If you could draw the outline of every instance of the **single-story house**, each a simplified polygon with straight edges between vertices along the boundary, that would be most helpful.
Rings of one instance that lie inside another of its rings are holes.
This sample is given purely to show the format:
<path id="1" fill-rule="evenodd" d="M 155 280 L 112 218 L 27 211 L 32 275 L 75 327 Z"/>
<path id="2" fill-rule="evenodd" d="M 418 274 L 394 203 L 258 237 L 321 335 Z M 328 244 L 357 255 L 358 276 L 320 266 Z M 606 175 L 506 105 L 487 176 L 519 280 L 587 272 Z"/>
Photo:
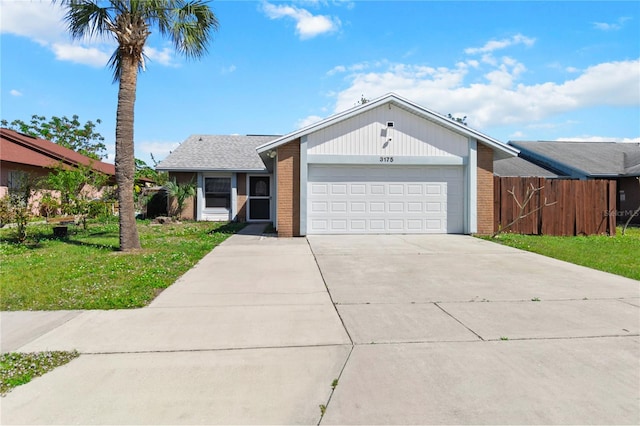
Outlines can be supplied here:
<path id="1" fill-rule="evenodd" d="M 502 158 L 494 161 L 494 175 L 500 177 L 540 177 L 549 179 L 566 178 L 566 176 L 563 176 L 549 169 L 533 163 L 520 157 L 511 157 L 509 158 Z"/>
<path id="2" fill-rule="evenodd" d="M 434 233 L 487 234 L 493 232 L 493 160 L 517 156 L 517 149 L 394 94 L 389 94 L 282 136 L 191 136 L 157 166 L 158 170 L 167 171 L 180 182 L 191 181 L 197 184 L 197 195 L 182 216 L 200 220 L 240 220 L 273 222 L 279 236 L 302 236 L 311 234 Z"/>
<path id="3" fill-rule="evenodd" d="M 0 197 L 7 195 L 11 189 L 16 189 L 21 183 L 22 178 L 26 174 L 32 179 L 37 180 L 46 176 L 58 165 L 66 167 L 88 166 L 94 170 L 108 176 L 110 184 L 115 184 L 115 165 L 93 159 L 50 141 L 38 138 L 5 128 L 0 128 Z M 33 215 L 48 214 L 52 212 L 41 212 L 41 200 L 44 192 L 36 192 L 30 200 Z M 93 197 L 101 196 L 103 188 L 85 188 L 84 190 Z M 59 196 L 56 191 L 47 191 L 55 197 Z"/>
<path id="4" fill-rule="evenodd" d="M 553 173 L 562 178 L 579 179 L 600 179 L 615 180 L 617 184 L 618 197 L 617 201 L 618 221 L 625 221 L 640 205 L 640 183 L 638 179 L 640 175 L 640 144 L 636 143 L 553 141 L 510 141 L 509 144 L 520 151 L 520 158 Z M 640 224 L 640 217 L 633 221 Z"/>
<path id="5" fill-rule="evenodd" d="M 5 195 L 17 182 L 21 174 L 26 173 L 35 178 L 43 177 L 50 173 L 52 168 L 60 164 L 75 167 L 79 165 L 90 166 L 95 170 L 109 176 L 115 183 L 115 165 L 92 159 L 67 148 L 47 140 L 41 139 L 12 130 L 0 127 L 0 197 Z"/>

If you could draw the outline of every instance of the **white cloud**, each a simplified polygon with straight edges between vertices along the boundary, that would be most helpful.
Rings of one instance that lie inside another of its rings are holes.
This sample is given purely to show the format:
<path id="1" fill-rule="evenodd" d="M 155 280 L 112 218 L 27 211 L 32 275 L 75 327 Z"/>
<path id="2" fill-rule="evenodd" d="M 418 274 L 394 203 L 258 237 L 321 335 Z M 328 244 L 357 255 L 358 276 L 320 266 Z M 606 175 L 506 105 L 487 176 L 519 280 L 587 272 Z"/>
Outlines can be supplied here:
<path id="1" fill-rule="evenodd" d="M 0 16 L 0 32 L 4 34 L 10 34 L 27 38 L 51 50 L 58 60 L 72 62 L 97 67 L 106 65 L 116 45 L 114 40 L 101 38 L 90 40 L 77 40 L 72 42 L 64 21 L 64 9 L 58 4 L 53 4 L 48 1 L 18 1 L 0 0 L 2 9 Z M 156 49 L 152 47 L 145 47 L 145 53 L 151 60 L 166 66 L 175 66 L 171 48 Z"/>
<path id="2" fill-rule="evenodd" d="M 565 71 L 571 73 L 577 73 L 581 70 L 575 67 L 567 67 L 566 66 Z"/>
<path id="3" fill-rule="evenodd" d="M 19 97 L 23 95 L 22 92 L 19 91 L 15 89 L 11 89 L 9 93 L 13 96 L 15 97 Z"/>
<path id="4" fill-rule="evenodd" d="M 292 6 L 280 5 L 276 5 L 266 2 L 263 5 L 263 10 L 270 19 L 291 18 L 296 21 L 296 32 L 302 40 L 315 37 L 322 34 L 336 32 L 342 24 L 338 18 L 324 15 L 314 15 L 307 10 Z"/>
<path id="5" fill-rule="evenodd" d="M 296 124 L 296 128 L 299 129 L 306 127 L 319 121 L 323 119 L 325 117 L 315 116 L 317 115 L 313 115 L 309 116 L 299 120 Z"/>
<path id="6" fill-rule="evenodd" d="M 556 141 L 579 142 L 605 142 L 628 143 L 640 143 L 640 137 L 632 138 L 608 137 L 599 136 L 585 135 L 586 136 L 569 137 L 565 137 L 557 138 Z"/>
<path id="7" fill-rule="evenodd" d="M 528 47 L 532 46 L 535 42 L 535 38 L 530 38 L 525 36 L 521 34 L 516 34 L 510 38 L 499 40 L 492 40 L 486 43 L 481 47 L 477 47 L 467 48 L 463 51 L 468 54 L 491 53 L 497 50 L 503 49 L 514 45 L 523 44 Z"/>
<path id="8" fill-rule="evenodd" d="M 516 138 L 522 138 L 526 136 L 526 134 L 521 131 L 517 131 L 509 135 L 510 140 L 511 139 Z"/>
<path id="9" fill-rule="evenodd" d="M 42 45 L 65 40 L 69 38 L 63 19 L 63 10 L 58 6 L 54 5 L 50 2 L 18 1 L 2 1 L 2 12 L 0 15 L 0 32 L 10 34 L 27 37 L 37 42 Z"/>
<path id="10" fill-rule="evenodd" d="M 235 65 L 231 65 L 227 67 L 223 67 L 221 70 L 221 74 L 229 74 L 235 72 L 237 68 Z"/>
<path id="11" fill-rule="evenodd" d="M 381 61 L 371 71 L 353 72 L 348 76 L 350 84 L 348 88 L 336 94 L 335 113 L 352 107 L 362 95 L 370 99 L 393 92 L 445 114 L 456 111 L 468 116 L 470 126 L 482 128 L 487 126 L 535 122 L 558 113 L 572 111 L 596 105 L 603 106 L 640 106 L 640 59 L 598 64 L 578 72 L 577 77 L 561 82 L 547 82 L 528 84 L 518 82 L 518 78 L 526 69 L 524 64 L 505 56 L 500 63 L 483 73 L 484 81 L 475 79 L 469 83 L 465 81 L 470 67 L 460 63 L 452 68 L 434 68 L 403 64 L 389 64 Z"/>
<path id="12" fill-rule="evenodd" d="M 604 31 L 616 31 L 622 29 L 626 21 L 630 20 L 630 17 L 620 17 L 617 21 L 612 23 L 598 22 L 593 22 L 593 28 Z"/>
<path id="13" fill-rule="evenodd" d="M 160 49 L 156 49 L 147 45 L 144 49 L 144 53 L 152 62 L 156 62 L 162 65 L 169 66 L 178 66 L 174 61 L 173 49 L 167 47 Z"/>
<path id="14" fill-rule="evenodd" d="M 103 67 L 109 62 L 110 54 L 96 47 L 86 47 L 76 44 L 53 43 L 50 47 L 58 60 L 66 61 L 97 67 Z"/>

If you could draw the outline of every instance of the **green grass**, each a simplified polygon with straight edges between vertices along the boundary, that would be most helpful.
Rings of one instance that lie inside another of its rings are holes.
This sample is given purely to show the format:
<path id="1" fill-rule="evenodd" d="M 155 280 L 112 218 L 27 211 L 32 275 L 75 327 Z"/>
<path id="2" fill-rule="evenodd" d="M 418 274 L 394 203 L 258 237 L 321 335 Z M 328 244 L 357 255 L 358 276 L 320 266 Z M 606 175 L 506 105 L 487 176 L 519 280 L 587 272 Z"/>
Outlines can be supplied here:
<path id="1" fill-rule="evenodd" d="M 213 248 L 245 225 L 239 224 L 219 224 L 208 222 L 192 222 L 159 226 L 140 221 L 138 227 L 140 235 L 142 250 L 131 253 L 118 252 L 118 224 L 91 224 L 87 230 L 70 228 L 70 236 L 65 239 L 53 239 L 51 226 L 29 226 L 29 241 L 25 244 L 20 244 L 12 240 L 12 230 L 0 230 L 0 310 L 116 309 L 141 307 L 146 305 L 163 289 L 169 286 Z"/>
<path id="2" fill-rule="evenodd" d="M 640 280 L 640 228 L 628 228 L 625 237 L 621 235 L 620 227 L 614 237 L 604 236 L 580 236 L 572 237 L 502 234 L 492 240 L 513 247 L 537 253 L 576 264 L 638 280 Z"/>
<path id="3" fill-rule="evenodd" d="M 0 355 L 0 395 L 4 396 L 12 389 L 23 384 L 27 383 L 36 377 L 40 376 L 57 367 L 65 364 L 79 356 L 79 352 L 49 352 L 27 353 L 8 353 Z"/>

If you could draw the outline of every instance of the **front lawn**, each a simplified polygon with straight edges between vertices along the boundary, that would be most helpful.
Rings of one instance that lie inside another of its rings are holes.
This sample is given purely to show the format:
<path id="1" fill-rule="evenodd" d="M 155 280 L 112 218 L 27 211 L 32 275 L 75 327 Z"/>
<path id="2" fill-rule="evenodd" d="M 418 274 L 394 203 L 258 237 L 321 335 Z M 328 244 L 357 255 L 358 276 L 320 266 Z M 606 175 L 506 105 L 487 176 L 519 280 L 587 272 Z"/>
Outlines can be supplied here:
<path id="1" fill-rule="evenodd" d="M 70 229 L 70 236 L 65 239 L 54 239 L 50 225 L 37 225 L 29 228 L 30 239 L 24 245 L 12 241 L 12 230 L 0 229 L 0 310 L 116 309 L 141 307 L 146 305 L 163 289 L 170 285 L 212 249 L 245 225 L 239 224 L 226 224 L 202 222 L 162 225 L 152 225 L 141 221 L 138 226 L 142 246 L 142 250 L 132 253 L 118 252 L 118 224 L 90 224 L 87 231 Z"/>
<path id="2" fill-rule="evenodd" d="M 602 236 L 586 236 L 568 237 L 510 234 L 501 234 L 497 238 L 489 240 L 510 246 L 588 267 L 638 280 L 640 280 L 640 228 L 628 228 L 625 236 L 621 236 L 621 228 L 618 229 L 615 237 Z"/>

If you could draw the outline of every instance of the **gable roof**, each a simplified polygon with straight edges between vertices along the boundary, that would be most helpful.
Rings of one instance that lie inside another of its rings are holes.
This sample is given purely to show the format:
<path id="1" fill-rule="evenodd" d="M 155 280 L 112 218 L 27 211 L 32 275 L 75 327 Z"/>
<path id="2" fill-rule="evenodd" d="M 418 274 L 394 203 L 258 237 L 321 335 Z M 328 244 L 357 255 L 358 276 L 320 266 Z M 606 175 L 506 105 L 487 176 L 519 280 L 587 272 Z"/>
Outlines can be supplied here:
<path id="1" fill-rule="evenodd" d="M 168 156 L 156 166 L 156 170 L 165 171 L 249 171 L 260 172 L 267 171 L 265 164 L 256 151 L 257 147 L 277 138 L 279 136 L 257 135 L 191 135 L 183 142 Z"/>
<path id="2" fill-rule="evenodd" d="M 115 176 L 115 165 L 92 159 L 67 148 L 47 140 L 41 139 L 27 135 L 5 128 L 0 128 L 0 160 L 14 163 L 40 167 L 53 167 L 57 165 L 61 162 L 67 165 L 74 166 L 82 165 L 91 167 L 95 170 L 110 176 Z"/>
<path id="3" fill-rule="evenodd" d="M 512 141 L 508 143 L 519 149 L 522 157 L 542 166 L 551 168 L 572 177 L 581 178 L 635 176 L 640 176 L 640 145 L 635 143 L 597 142 L 536 141 Z"/>
<path id="4" fill-rule="evenodd" d="M 505 177 L 534 177 L 555 178 L 562 177 L 562 176 L 550 170 L 519 157 L 512 157 L 496 160 L 493 164 L 493 171 L 496 176 Z"/>
<path id="5" fill-rule="evenodd" d="M 477 139 L 481 143 L 490 147 L 496 152 L 498 158 L 506 158 L 516 156 L 519 152 L 515 148 L 497 140 L 456 121 L 416 104 L 393 93 L 389 93 L 383 96 L 339 113 L 261 145 L 257 149 L 264 160 L 266 152 L 306 135 L 328 127 L 362 113 L 389 103 L 465 136 Z"/>

